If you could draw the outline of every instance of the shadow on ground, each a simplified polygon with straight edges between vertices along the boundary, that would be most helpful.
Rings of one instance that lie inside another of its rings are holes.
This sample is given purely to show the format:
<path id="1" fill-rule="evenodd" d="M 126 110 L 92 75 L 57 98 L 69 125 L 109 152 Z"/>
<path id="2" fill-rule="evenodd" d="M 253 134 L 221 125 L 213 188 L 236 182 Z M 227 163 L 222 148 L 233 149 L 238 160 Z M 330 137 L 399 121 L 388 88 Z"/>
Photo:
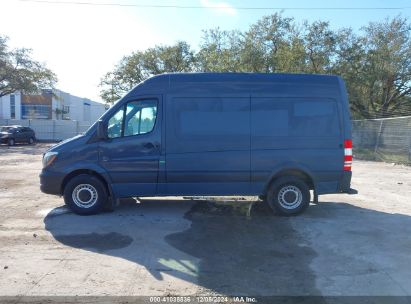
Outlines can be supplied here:
<path id="1" fill-rule="evenodd" d="M 323 203 L 311 206 L 306 213 L 297 217 L 287 218 L 274 216 L 263 207 L 253 208 L 250 217 L 239 214 L 229 207 L 219 207 L 214 204 L 203 202 L 160 200 L 150 200 L 137 204 L 126 200 L 116 212 L 87 217 L 78 216 L 71 213 L 51 212 L 44 219 L 46 229 L 52 233 L 53 237 L 64 245 L 122 258 L 144 266 L 156 279 L 162 280 L 164 273 L 199 285 L 219 294 L 264 296 L 281 295 L 322 295 L 316 287 L 316 276 L 310 266 L 317 254 L 312 248 L 309 241 L 292 227 L 301 227 L 304 223 L 324 221 L 323 229 L 327 229 L 338 238 L 343 232 L 332 230 L 333 221 L 340 221 L 350 214 L 357 214 L 358 222 L 350 222 L 351 239 L 356 239 L 356 226 L 363 227 L 362 214 L 373 221 L 383 221 L 388 218 L 394 225 L 399 217 L 411 224 L 410 218 L 403 215 L 395 215 L 364 209 L 341 203 Z M 321 298 L 315 298 L 315 303 L 321 303 Z"/>

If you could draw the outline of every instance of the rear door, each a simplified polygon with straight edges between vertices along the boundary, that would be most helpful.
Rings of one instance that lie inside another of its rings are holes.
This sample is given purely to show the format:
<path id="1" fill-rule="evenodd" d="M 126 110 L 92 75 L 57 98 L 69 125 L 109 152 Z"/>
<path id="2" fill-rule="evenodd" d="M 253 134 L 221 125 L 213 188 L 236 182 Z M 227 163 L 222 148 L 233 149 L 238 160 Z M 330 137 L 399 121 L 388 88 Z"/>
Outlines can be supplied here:
<path id="1" fill-rule="evenodd" d="M 112 180 L 114 190 L 117 196 L 122 197 L 155 195 L 157 184 L 161 146 L 161 96 L 149 96 L 131 100 L 126 103 L 113 115 L 109 118 L 107 126 L 108 139 L 99 143 L 99 162 L 102 167 L 106 169 Z"/>

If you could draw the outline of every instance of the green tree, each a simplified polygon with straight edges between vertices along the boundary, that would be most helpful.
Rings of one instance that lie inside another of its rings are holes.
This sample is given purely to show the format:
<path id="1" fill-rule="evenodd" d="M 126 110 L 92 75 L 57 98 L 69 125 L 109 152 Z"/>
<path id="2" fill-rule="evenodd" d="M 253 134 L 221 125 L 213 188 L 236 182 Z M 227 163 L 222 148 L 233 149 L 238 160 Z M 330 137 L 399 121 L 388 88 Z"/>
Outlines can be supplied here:
<path id="1" fill-rule="evenodd" d="M 336 49 L 337 47 L 337 36 L 338 34 L 331 30 L 328 22 L 316 21 L 312 23 L 304 22 L 302 39 L 304 46 L 306 57 L 306 65 L 304 69 L 305 72 L 310 73 L 324 74 L 329 73 L 333 70 L 334 64 L 337 57 Z"/>
<path id="2" fill-rule="evenodd" d="M 278 72 L 282 69 L 286 69 L 285 62 L 281 56 L 285 54 L 292 55 L 288 52 L 292 44 L 298 50 L 298 41 L 293 39 L 295 36 L 295 27 L 293 18 L 287 18 L 278 13 L 272 15 L 264 17 L 256 23 L 250 26 L 250 29 L 243 34 L 244 38 L 244 48 L 241 55 L 244 69 L 251 72 L 258 72 L 269 73 Z"/>
<path id="3" fill-rule="evenodd" d="M 411 27 L 406 18 L 397 17 L 379 22 L 373 22 L 362 28 L 361 34 L 355 35 L 350 28 L 341 30 L 338 38 L 337 49 L 338 58 L 332 72 L 343 77 L 347 86 L 352 113 L 355 118 L 369 118 L 408 114 L 411 112 L 411 39 L 410 35 Z"/>
<path id="4" fill-rule="evenodd" d="M 322 21 L 296 23 L 293 18 L 284 17 L 280 12 L 272 15 L 263 17 L 245 31 L 225 31 L 218 28 L 204 31 L 198 52 L 194 53 L 186 42 L 179 42 L 172 46 L 159 46 L 124 57 L 112 72 L 107 73 L 101 82 L 103 99 L 112 103 L 138 83 L 151 76 L 166 72 L 187 72 L 191 71 L 220 72 L 305 73 L 336 74 L 342 76 L 347 86 L 353 117 L 361 118 L 381 117 L 411 113 L 411 26 L 406 18 L 398 17 L 368 24 L 360 33 L 355 34 L 351 28 L 331 29 L 330 23 Z"/>
<path id="5" fill-rule="evenodd" d="M 8 38 L 0 35 L 0 97 L 13 93 L 17 91 L 22 91 L 28 93 L 38 92 L 40 89 L 53 87 L 57 80 L 56 75 L 42 64 L 36 61 L 31 58 L 31 50 L 24 48 L 10 50 L 7 44 Z"/>
<path id="6" fill-rule="evenodd" d="M 364 48 L 364 42 L 362 37 L 353 33 L 352 29 L 346 28 L 339 31 L 337 37 L 336 56 L 334 65 L 331 71 L 332 74 L 340 75 L 345 81 L 349 96 L 351 111 L 354 115 L 355 118 L 360 118 L 367 113 L 365 105 L 366 103 L 364 99 L 364 92 L 361 87 L 361 83 L 366 75 L 366 52 Z"/>
<path id="7" fill-rule="evenodd" d="M 191 51 L 190 44 L 181 41 L 171 46 L 157 46 L 146 51 L 143 56 L 144 62 L 144 68 L 149 74 L 154 75 L 169 72 L 191 72 L 194 68 L 195 60 L 193 51 Z"/>
<path id="8" fill-rule="evenodd" d="M 116 66 L 113 71 L 108 72 L 100 81 L 100 87 L 101 89 L 100 94 L 103 100 L 104 100 L 108 103 L 112 103 L 119 99 L 123 95 L 130 90 L 137 84 L 151 76 L 149 72 L 144 69 L 144 52 L 138 51 L 128 56 L 124 56 Z"/>
<path id="9" fill-rule="evenodd" d="M 178 42 L 172 46 L 156 46 L 145 51 L 137 51 L 128 56 L 123 57 L 119 64 L 115 67 L 113 71 L 107 73 L 102 79 L 100 83 L 101 91 L 101 96 L 107 103 L 113 103 L 130 90 L 137 84 L 154 75 L 170 72 L 189 72 L 194 70 L 195 64 L 195 59 L 194 54 L 189 45 L 185 42 Z"/>
<path id="10" fill-rule="evenodd" d="M 203 31 L 202 43 L 201 43 L 199 51 L 197 55 L 197 70 L 205 72 L 238 72 L 243 71 L 243 66 L 241 60 L 241 54 L 243 41 L 241 37 L 241 33 L 238 31 L 224 31 L 218 28 L 212 29 Z"/>
<path id="11" fill-rule="evenodd" d="M 382 22 L 374 22 L 363 28 L 363 46 L 365 53 L 363 61 L 363 67 L 359 83 L 353 89 L 360 92 L 363 106 L 360 114 L 365 117 L 374 115 L 381 117 L 390 116 L 411 105 L 411 27 L 406 18 L 398 17 L 391 19 L 387 19 Z"/>

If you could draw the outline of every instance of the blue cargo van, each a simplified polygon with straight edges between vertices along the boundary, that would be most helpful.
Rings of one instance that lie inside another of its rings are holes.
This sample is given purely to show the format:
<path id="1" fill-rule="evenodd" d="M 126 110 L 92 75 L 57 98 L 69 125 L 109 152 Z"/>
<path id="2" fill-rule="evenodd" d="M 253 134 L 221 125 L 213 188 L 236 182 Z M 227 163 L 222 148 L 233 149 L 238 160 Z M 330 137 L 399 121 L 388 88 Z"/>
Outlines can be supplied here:
<path id="1" fill-rule="evenodd" d="M 43 157 L 43 169 L 40 175 L 41 190 L 45 193 L 63 196 L 66 204 L 77 214 L 94 214 L 105 208 L 111 208 L 119 198 L 154 196 L 222 196 L 257 195 L 265 199 L 274 211 L 281 215 L 295 215 L 306 209 L 310 202 L 310 189 L 315 199 L 322 194 L 350 192 L 352 152 L 351 125 L 346 90 L 342 79 L 336 76 L 283 74 L 225 73 L 178 73 L 155 76 L 139 84 L 115 104 L 83 134 L 62 142 L 48 150 Z"/>

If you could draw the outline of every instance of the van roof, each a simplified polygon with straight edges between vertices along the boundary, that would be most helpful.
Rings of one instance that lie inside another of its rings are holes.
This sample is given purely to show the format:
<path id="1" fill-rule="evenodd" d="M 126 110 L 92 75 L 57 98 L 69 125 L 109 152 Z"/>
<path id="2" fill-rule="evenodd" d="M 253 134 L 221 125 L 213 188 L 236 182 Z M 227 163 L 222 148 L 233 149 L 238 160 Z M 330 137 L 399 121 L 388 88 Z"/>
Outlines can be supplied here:
<path id="1" fill-rule="evenodd" d="M 221 73 L 213 72 L 215 73 L 207 72 L 192 72 L 188 73 L 167 73 L 153 76 L 147 79 L 145 82 L 157 81 L 165 79 L 175 83 L 182 82 L 205 82 L 238 81 L 256 82 L 267 81 L 294 81 L 292 82 L 301 81 L 314 80 L 318 82 L 325 81 L 323 82 L 337 81 L 338 76 L 334 75 L 312 74 L 302 74 L 280 73 L 244 73 L 225 72 Z"/>
<path id="2" fill-rule="evenodd" d="M 218 92 L 223 94 L 234 91 L 238 93 L 242 93 L 249 92 L 253 94 L 275 92 L 282 94 L 293 92 L 297 95 L 315 92 L 321 96 L 334 95 L 340 90 L 340 80 L 338 76 L 332 75 L 306 74 L 259 73 L 168 73 L 158 75 L 151 77 L 137 85 L 127 96 L 146 94 L 166 92 L 170 93 L 195 91 L 198 92 L 212 89 L 214 93 Z"/>

